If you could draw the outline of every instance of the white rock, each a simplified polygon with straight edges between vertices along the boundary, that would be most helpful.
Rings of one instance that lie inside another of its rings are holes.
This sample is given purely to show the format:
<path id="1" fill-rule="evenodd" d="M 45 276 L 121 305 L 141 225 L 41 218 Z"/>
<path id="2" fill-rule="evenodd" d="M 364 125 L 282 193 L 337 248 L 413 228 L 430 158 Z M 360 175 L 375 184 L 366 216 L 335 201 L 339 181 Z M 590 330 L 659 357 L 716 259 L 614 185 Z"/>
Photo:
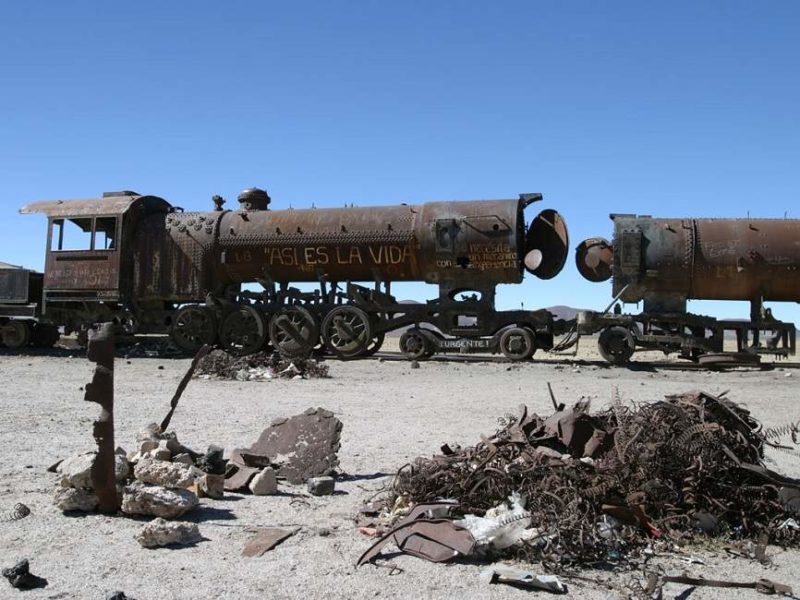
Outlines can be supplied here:
<path id="1" fill-rule="evenodd" d="M 67 487 L 57 487 L 54 493 L 53 502 L 61 511 L 79 511 L 90 512 L 94 510 L 98 504 L 98 500 L 94 492 L 90 490 Z"/>
<path id="2" fill-rule="evenodd" d="M 140 460 L 145 459 L 149 459 L 168 462 L 171 461 L 171 453 L 168 449 L 160 447 L 142 454 Z"/>
<path id="3" fill-rule="evenodd" d="M 142 458 L 136 465 L 134 469 L 134 475 L 136 479 L 144 483 L 163 486 L 169 488 L 185 488 L 194 483 L 195 478 L 191 467 L 184 464 L 146 458 Z"/>
<path id="4" fill-rule="evenodd" d="M 58 468 L 58 472 L 62 475 L 62 486 L 67 487 L 91 489 L 93 488 L 91 477 L 91 468 L 94 462 L 96 456 L 96 452 L 89 452 L 71 456 L 61 462 Z"/>
<path id="5" fill-rule="evenodd" d="M 202 537 L 199 531 L 197 524 L 181 522 L 170 522 L 161 518 L 158 518 L 145 525 L 141 532 L 135 536 L 136 540 L 144 547 L 151 548 L 175 544 L 190 544 L 199 541 Z"/>
<path id="6" fill-rule="evenodd" d="M 169 489 L 160 486 L 148 485 L 137 481 L 125 487 L 123 495 L 121 508 L 122 512 L 129 514 L 138 514 L 156 516 L 168 519 L 176 518 L 184 514 L 198 505 L 198 499 L 195 494 L 187 490 Z"/>
<path id="7" fill-rule="evenodd" d="M 248 486 L 251 492 L 255 495 L 271 495 L 277 493 L 277 481 L 274 469 L 267 467 L 252 478 Z"/>
<path id="8" fill-rule="evenodd" d="M 159 441 L 150 439 L 141 442 L 139 448 L 139 453 L 144 454 L 153 450 L 157 449 L 159 446 Z"/>

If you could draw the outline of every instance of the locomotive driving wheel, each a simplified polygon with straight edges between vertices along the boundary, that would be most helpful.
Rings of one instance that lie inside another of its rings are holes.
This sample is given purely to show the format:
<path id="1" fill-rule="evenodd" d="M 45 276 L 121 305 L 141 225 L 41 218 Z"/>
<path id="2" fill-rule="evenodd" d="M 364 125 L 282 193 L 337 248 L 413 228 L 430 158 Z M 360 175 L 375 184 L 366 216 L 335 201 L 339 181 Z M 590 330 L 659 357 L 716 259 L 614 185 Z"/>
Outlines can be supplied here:
<path id="1" fill-rule="evenodd" d="M 413 359 L 427 358 L 432 355 L 432 351 L 430 343 L 420 329 L 409 329 L 403 333 L 399 341 L 399 348 L 406 358 Z"/>
<path id="2" fill-rule="evenodd" d="M 631 333 L 627 328 L 619 326 L 613 326 L 605 329 L 601 332 L 598 341 L 598 349 L 603 358 L 612 364 L 619 365 L 627 364 L 633 354 L 635 346 L 635 342 Z"/>
<path id="3" fill-rule="evenodd" d="M 20 320 L 8 320 L 0 329 L 0 335 L 4 345 L 11 349 L 18 349 L 27 346 L 30 342 L 31 332 L 27 322 Z"/>
<path id="4" fill-rule="evenodd" d="M 260 312 L 251 306 L 247 305 L 241 305 L 227 315 L 221 323 L 219 335 L 221 344 L 229 353 L 241 356 L 257 352 L 262 348 L 267 338 L 267 327 L 264 319 Z"/>
<path id="5" fill-rule="evenodd" d="M 308 356 L 319 341 L 319 329 L 313 315 L 306 309 L 300 306 L 286 306 L 278 311 L 271 319 L 269 323 L 269 336 L 272 343 L 281 355 L 291 358 Z"/>
<path id="6" fill-rule="evenodd" d="M 502 354 L 507 358 L 514 361 L 518 361 L 530 359 L 535 352 L 536 348 L 534 334 L 530 329 L 522 327 L 511 327 L 502 333 L 499 344 Z"/>
<path id="7" fill-rule="evenodd" d="M 322 323 L 322 337 L 329 349 L 337 356 L 344 359 L 354 358 L 365 352 L 373 341 L 371 333 L 372 328 L 367 313 L 361 309 L 353 306 L 343 305 L 335 308 L 327 314 Z"/>
<path id="8" fill-rule="evenodd" d="M 217 336 L 216 318 L 214 312 L 209 308 L 198 305 L 190 305 L 179 309 L 174 319 L 170 335 L 174 343 L 185 352 L 194 354 L 205 344 L 213 344 Z"/>
<path id="9" fill-rule="evenodd" d="M 382 332 L 374 336 L 364 352 L 362 356 L 372 356 L 380 350 L 384 342 L 385 337 L 385 333 Z"/>

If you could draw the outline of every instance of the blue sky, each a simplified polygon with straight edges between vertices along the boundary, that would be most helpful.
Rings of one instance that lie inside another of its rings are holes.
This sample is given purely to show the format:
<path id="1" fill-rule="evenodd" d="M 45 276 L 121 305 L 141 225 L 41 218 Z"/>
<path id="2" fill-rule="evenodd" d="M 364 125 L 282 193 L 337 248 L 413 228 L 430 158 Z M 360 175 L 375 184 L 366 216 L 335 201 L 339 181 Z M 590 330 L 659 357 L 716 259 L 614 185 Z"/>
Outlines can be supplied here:
<path id="1" fill-rule="evenodd" d="M 104 190 L 129 189 L 159 195 L 187 209 L 210 209 L 212 193 L 233 199 L 241 188 L 257 185 L 269 189 L 275 207 L 370 205 L 443 199 L 508 198 L 536 190 L 568 220 L 573 248 L 584 237 L 611 234 L 610 212 L 635 212 L 663 216 L 798 217 L 800 178 L 800 3 L 788 1 L 648 2 L 274 2 L 77 2 L 2 3 L 0 16 L 0 260 L 42 268 L 45 224 L 40 216 L 18 216 L 17 208 L 35 199 L 96 197 Z M 570 305 L 600 309 L 610 300 L 610 284 L 585 283 L 570 260 L 561 276 L 545 283 L 530 276 L 521 286 L 503 286 L 499 298 L 500 307 Z M 695 311 L 745 318 L 747 305 L 697 303 Z M 776 316 L 800 322 L 797 304 L 775 306 Z M 432 287 L 410 286 L 401 293 L 421 299 L 436 295 Z"/>

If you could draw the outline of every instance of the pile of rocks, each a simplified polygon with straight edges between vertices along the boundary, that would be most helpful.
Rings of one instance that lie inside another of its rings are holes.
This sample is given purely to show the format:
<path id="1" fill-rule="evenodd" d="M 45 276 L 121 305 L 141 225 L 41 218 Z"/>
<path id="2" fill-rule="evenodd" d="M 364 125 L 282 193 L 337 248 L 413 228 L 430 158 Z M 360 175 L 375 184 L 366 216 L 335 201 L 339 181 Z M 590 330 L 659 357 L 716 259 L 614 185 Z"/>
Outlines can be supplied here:
<path id="1" fill-rule="evenodd" d="M 200 454 L 182 445 L 174 432 L 162 432 L 157 424 L 151 424 L 137 434 L 137 450 L 128 453 L 118 447 L 115 457 L 117 486 L 122 513 L 134 515 L 147 515 L 171 519 L 178 518 L 198 505 L 198 497 L 221 498 L 223 494 L 225 462 L 222 458 L 222 449 L 212 445 L 206 454 Z M 91 470 L 97 452 L 87 452 L 70 457 L 58 464 L 55 470 L 62 476 L 54 495 L 54 502 L 62 511 L 94 511 L 97 507 L 98 501 L 93 489 Z"/>

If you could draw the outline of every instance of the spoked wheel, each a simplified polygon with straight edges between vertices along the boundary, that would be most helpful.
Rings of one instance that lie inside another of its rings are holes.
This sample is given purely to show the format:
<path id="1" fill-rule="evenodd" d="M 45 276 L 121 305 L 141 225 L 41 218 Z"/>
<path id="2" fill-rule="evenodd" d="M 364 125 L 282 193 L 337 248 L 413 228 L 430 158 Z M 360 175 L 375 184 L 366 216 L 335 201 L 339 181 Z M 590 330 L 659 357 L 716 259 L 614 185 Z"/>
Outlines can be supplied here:
<path id="1" fill-rule="evenodd" d="M 241 305 L 225 317 L 220 327 L 220 341 L 225 350 L 232 354 L 240 356 L 255 353 L 262 348 L 267 338 L 267 328 L 265 320 L 259 311 L 248 305 Z"/>
<path id="2" fill-rule="evenodd" d="M 619 365 L 627 364 L 633 354 L 635 346 L 635 342 L 631 333 L 626 327 L 614 326 L 604 329 L 600 334 L 598 342 L 598 349 L 603 358 L 612 364 Z"/>
<path id="3" fill-rule="evenodd" d="M 515 361 L 527 360 L 531 358 L 535 352 L 536 348 L 534 334 L 530 329 L 522 327 L 511 327 L 502 333 L 500 340 L 500 350 L 505 357 Z"/>
<path id="4" fill-rule="evenodd" d="M 194 354 L 205 344 L 213 344 L 217 336 L 216 318 L 214 312 L 207 307 L 196 305 L 182 307 L 175 315 L 170 335 L 174 344 L 187 353 Z"/>
<path id="5" fill-rule="evenodd" d="M 372 328 L 367 313 L 361 309 L 353 306 L 343 305 L 335 308 L 327 314 L 322 324 L 322 336 L 328 348 L 337 356 L 344 359 L 354 358 L 365 352 L 373 341 L 371 333 Z"/>
<path id="6" fill-rule="evenodd" d="M 319 328 L 312 314 L 306 309 L 300 306 L 288 306 L 280 309 L 269 321 L 269 336 L 272 343 L 281 355 L 290 358 L 309 356 L 319 340 Z"/>
<path id="7" fill-rule="evenodd" d="M 372 356 L 380 350 L 384 342 L 385 337 L 385 333 L 379 333 L 373 337 L 370 343 L 364 352 L 362 356 Z"/>
<path id="8" fill-rule="evenodd" d="M 403 333 L 399 341 L 399 348 L 406 358 L 411 359 L 418 359 L 431 357 L 433 353 L 430 342 L 420 329 L 409 329 Z"/>
<path id="9" fill-rule="evenodd" d="M 0 329 L 0 334 L 4 345 L 11 349 L 17 349 L 25 347 L 30 343 L 31 337 L 31 330 L 26 321 L 18 320 L 8 320 Z"/>

